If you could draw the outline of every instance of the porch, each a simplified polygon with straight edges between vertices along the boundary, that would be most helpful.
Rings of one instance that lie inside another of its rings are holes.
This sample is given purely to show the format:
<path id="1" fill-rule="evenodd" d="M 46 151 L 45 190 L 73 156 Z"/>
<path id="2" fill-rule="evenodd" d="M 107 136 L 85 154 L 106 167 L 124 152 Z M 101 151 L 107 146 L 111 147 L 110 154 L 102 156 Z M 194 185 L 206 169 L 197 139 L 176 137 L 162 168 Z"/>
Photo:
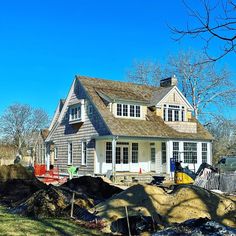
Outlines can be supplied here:
<path id="1" fill-rule="evenodd" d="M 112 171 L 112 173 L 116 173 L 116 176 L 121 176 L 125 174 L 127 179 L 132 172 L 132 175 L 140 176 L 140 174 L 149 176 L 167 174 L 167 142 L 162 140 L 152 139 L 129 139 L 118 137 L 111 139 L 102 139 L 100 138 L 96 140 L 95 161 L 95 174 L 105 174 L 109 171 Z"/>

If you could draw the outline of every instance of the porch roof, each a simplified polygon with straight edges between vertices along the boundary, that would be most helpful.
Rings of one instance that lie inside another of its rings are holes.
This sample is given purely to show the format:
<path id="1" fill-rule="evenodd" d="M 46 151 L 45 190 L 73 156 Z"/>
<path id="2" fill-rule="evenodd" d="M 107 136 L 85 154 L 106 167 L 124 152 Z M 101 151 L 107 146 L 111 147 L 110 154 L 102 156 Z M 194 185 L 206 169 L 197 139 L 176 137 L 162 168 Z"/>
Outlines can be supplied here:
<path id="1" fill-rule="evenodd" d="M 119 93 L 120 98 L 126 94 L 125 99 L 129 98 L 129 93 L 131 94 L 136 93 L 136 99 L 143 100 L 147 101 L 148 99 L 151 101 L 153 97 L 153 92 L 158 93 L 158 90 L 162 95 L 159 97 L 163 97 L 163 93 L 162 88 L 154 87 L 143 85 L 106 80 L 85 77 L 81 76 L 77 77 L 77 79 L 83 86 L 91 100 L 93 102 L 110 131 L 113 136 L 128 137 L 160 139 L 185 139 L 192 140 L 213 140 L 212 135 L 193 117 L 192 122 L 197 122 L 197 133 L 189 133 L 179 132 L 175 130 L 166 124 L 164 122 L 162 118 L 157 116 L 154 112 L 149 109 L 145 120 L 131 119 L 119 118 L 115 118 L 110 111 L 108 106 L 104 103 L 102 99 L 99 95 L 97 91 L 101 90 L 109 90 L 111 95 L 113 90 L 115 94 Z M 170 90 L 164 90 L 167 92 Z"/>

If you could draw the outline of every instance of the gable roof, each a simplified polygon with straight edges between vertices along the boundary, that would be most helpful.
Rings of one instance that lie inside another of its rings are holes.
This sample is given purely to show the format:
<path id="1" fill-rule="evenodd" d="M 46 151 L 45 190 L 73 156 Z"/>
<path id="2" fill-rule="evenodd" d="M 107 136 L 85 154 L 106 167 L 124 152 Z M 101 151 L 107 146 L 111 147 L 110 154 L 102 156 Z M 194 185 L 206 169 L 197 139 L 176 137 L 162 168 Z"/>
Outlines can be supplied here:
<path id="1" fill-rule="evenodd" d="M 135 94 L 135 98 L 140 101 L 150 102 L 153 97 L 153 94 L 160 92 L 161 95 L 156 97 L 157 98 L 162 99 L 165 94 L 169 92 L 171 88 L 153 87 L 149 86 L 130 83 L 107 80 L 86 77 L 84 76 L 76 76 L 78 82 L 83 86 L 89 97 L 92 101 L 101 115 L 105 123 L 108 127 L 110 131 L 113 135 L 121 136 L 144 137 L 153 137 L 167 138 L 186 139 L 209 140 L 213 139 L 212 135 L 206 130 L 204 128 L 197 120 L 193 118 L 192 121 L 197 123 L 197 133 L 185 133 L 179 132 L 170 127 L 163 121 L 161 117 L 157 117 L 155 113 L 148 109 L 148 113 L 145 120 L 131 119 L 119 118 L 115 118 L 108 108 L 99 95 L 99 92 L 104 93 L 107 91 L 109 92 L 107 96 L 112 98 L 127 99 L 131 98 L 130 95 Z"/>

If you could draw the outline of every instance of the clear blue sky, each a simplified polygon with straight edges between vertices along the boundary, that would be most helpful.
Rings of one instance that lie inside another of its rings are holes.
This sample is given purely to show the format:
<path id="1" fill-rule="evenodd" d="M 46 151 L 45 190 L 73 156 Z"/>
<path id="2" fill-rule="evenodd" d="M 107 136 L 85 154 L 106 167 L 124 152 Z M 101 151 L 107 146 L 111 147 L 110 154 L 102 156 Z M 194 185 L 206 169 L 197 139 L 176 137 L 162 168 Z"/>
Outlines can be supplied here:
<path id="1" fill-rule="evenodd" d="M 6 107 L 15 102 L 26 103 L 36 107 L 43 108 L 52 116 L 60 98 L 65 98 L 75 74 L 118 80 L 125 80 L 127 70 L 131 67 L 134 60 L 151 59 L 163 61 L 169 54 L 177 53 L 180 49 L 188 48 L 199 49 L 201 45 L 191 40 L 186 40 L 180 43 L 173 42 L 171 33 L 166 24 L 185 26 L 187 16 L 186 11 L 181 0 L 170 1 L 156 0 L 98 0 L 21 0 L 9 0 L 1 1 L 0 8 L 0 116 Z M 236 70 L 235 55 L 226 58 L 224 63 L 229 62 L 229 68 Z M 195 5 L 200 1 L 194 1 Z"/>

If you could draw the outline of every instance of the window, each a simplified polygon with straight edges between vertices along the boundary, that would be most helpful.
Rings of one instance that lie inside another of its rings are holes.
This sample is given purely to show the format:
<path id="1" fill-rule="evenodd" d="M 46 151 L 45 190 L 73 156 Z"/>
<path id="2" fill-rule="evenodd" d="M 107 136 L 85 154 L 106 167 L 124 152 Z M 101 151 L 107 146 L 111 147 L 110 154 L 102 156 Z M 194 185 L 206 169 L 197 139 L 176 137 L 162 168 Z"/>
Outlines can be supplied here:
<path id="1" fill-rule="evenodd" d="M 185 119 L 184 106 L 181 107 L 176 105 L 166 105 L 165 103 L 163 111 L 163 117 L 164 121 L 184 121 Z"/>
<path id="2" fill-rule="evenodd" d="M 69 120 L 72 121 L 79 119 L 81 119 L 81 106 L 80 104 L 75 106 L 74 106 L 70 108 L 70 111 Z"/>
<path id="3" fill-rule="evenodd" d="M 72 143 L 68 143 L 68 165 L 72 165 L 73 163 L 73 148 Z"/>
<path id="4" fill-rule="evenodd" d="M 116 147 L 116 164 L 120 164 L 121 162 L 121 147 Z"/>
<path id="5" fill-rule="evenodd" d="M 130 117 L 134 117 L 135 116 L 134 105 L 130 105 Z"/>
<path id="6" fill-rule="evenodd" d="M 135 106 L 136 108 L 136 112 L 135 116 L 138 117 L 140 117 L 140 106 Z"/>
<path id="7" fill-rule="evenodd" d="M 106 163 L 112 163 L 112 143 L 111 142 L 107 142 L 106 145 Z"/>
<path id="8" fill-rule="evenodd" d="M 197 143 L 194 143 L 184 142 L 184 163 L 197 163 Z"/>
<path id="9" fill-rule="evenodd" d="M 173 142 L 173 157 L 174 161 L 179 161 L 179 142 Z"/>
<path id="10" fill-rule="evenodd" d="M 81 148 L 82 154 L 81 163 L 82 165 L 86 165 L 87 163 L 87 145 L 86 141 L 82 141 Z"/>
<path id="11" fill-rule="evenodd" d="M 207 163 L 207 143 L 202 143 L 202 163 Z"/>
<path id="12" fill-rule="evenodd" d="M 166 163 L 166 143 L 164 142 L 163 141 L 161 145 L 162 149 L 162 164 Z"/>
<path id="13" fill-rule="evenodd" d="M 122 104 L 117 104 L 117 116 L 122 116 Z"/>
<path id="14" fill-rule="evenodd" d="M 123 116 L 128 116 L 128 105 L 124 104 L 123 105 Z"/>
<path id="15" fill-rule="evenodd" d="M 138 163 L 138 143 L 132 143 L 132 163 Z"/>
<path id="16" fill-rule="evenodd" d="M 54 160 L 57 160 L 58 158 L 58 148 L 56 147 L 54 147 Z"/>
<path id="17" fill-rule="evenodd" d="M 155 163 L 155 148 L 153 147 L 151 147 L 151 162 L 154 163 Z"/>
<path id="18" fill-rule="evenodd" d="M 141 117 L 141 107 L 139 105 L 135 105 L 121 104 L 117 104 L 117 116 L 130 117 Z"/>

